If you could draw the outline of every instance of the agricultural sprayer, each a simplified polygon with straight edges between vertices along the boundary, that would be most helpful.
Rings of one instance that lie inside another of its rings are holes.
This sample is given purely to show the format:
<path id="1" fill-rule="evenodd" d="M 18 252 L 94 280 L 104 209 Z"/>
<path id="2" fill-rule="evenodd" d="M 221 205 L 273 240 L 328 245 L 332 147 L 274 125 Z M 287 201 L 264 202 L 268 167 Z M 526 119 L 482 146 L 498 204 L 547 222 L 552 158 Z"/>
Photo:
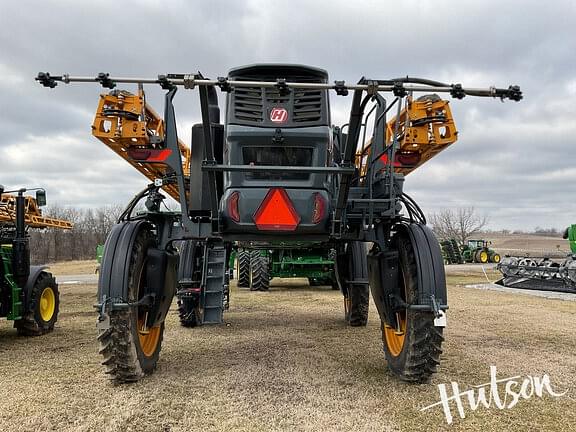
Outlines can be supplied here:
<path id="1" fill-rule="evenodd" d="M 225 78 L 208 79 L 199 74 L 167 74 L 154 78 L 118 78 L 102 73 L 96 77 L 54 76 L 41 72 L 36 80 L 53 89 L 58 83 L 98 83 L 111 90 L 118 84 L 138 84 L 136 94 L 117 89 L 100 97 L 92 133 L 153 182 L 131 201 L 106 241 L 98 288 L 98 339 L 106 370 L 116 382 L 134 381 L 155 369 L 161 347 L 165 317 L 175 294 L 178 298 L 181 317 L 189 317 L 199 324 L 222 322 L 223 311 L 229 305 L 228 258 L 233 242 L 257 242 L 263 249 L 317 247 L 335 250 L 335 279 L 343 294 L 345 319 L 351 326 L 366 326 L 370 290 L 381 321 L 384 350 L 389 368 L 404 381 L 425 382 L 435 371 L 440 358 L 447 299 L 442 253 L 417 203 L 404 192 L 405 176 L 457 140 L 449 103 L 432 93 L 446 93 L 457 99 L 475 95 L 520 101 L 522 97 L 519 87 L 474 89 L 414 77 L 388 80 L 360 79 L 357 84 L 330 83 L 325 70 L 305 66 L 278 64 L 259 64 L 232 69 Z M 198 92 L 202 122 L 192 127 L 191 147 L 179 142 L 173 103 L 178 88 Z M 329 92 L 343 97 L 351 93 L 349 122 L 341 128 L 331 125 Z M 158 85 L 166 91 L 163 120 L 145 103 L 144 85 Z M 166 192 L 180 203 L 179 212 L 160 211 Z M 217 89 L 226 94 L 225 121 L 221 122 Z M 133 210 L 142 199 L 148 211 L 137 213 Z"/>
<path id="2" fill-rule="evenodd" d="M 59 308 L 59 293 L 56 281 L 52 274 L 46 271 L 47 266 L 30 266 L 30 250 L 28 232 L 28 228 L 43 229 L 47 228 L 60 229 L 72 229 L 72 224 L 67 221 L 43 216 L 39 208 L 47 203 L 44 189 L 27 189 L 23 188 L 11 191 L 5 191 L 3 186 L 0 186 L 0 316 L 12 320 L 19 334 L 30 336 L 40 335 L 52 331 L 57 320 Z M 30 190 L 36 190 L 36 197 L 23 195 Z"/>

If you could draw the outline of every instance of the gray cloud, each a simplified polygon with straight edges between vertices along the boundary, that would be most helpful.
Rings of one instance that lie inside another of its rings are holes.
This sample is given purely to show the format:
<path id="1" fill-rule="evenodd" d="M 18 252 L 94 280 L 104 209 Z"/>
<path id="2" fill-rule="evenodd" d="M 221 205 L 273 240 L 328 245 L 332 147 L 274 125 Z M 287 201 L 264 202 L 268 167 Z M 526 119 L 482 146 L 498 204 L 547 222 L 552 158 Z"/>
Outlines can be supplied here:
<path id="1" fill-rule="evenodd" d="M 561 0 L 544 5 L 535 1 L 403 2 L 347 1 L 219 1 L 203 2 L 169 1 L 78 2 L 61 0 L 38 2 L 28 0 L 3 4 L 0 24 L 0 183 L 11 185 L 46 185 L 51 200 L 62 204 L 87 206 L 126 202 L 147 180 L 90 135 L 90 126 L 101 88 L 87 85 L 70 85 L 47 91 L 32 80 L 39 70 L 90 76 L 102 71 L 128 76 L 154 76 L 160 73 L 201 71 L 211 77 L 225 75 L 229 67 L 256 62 L 283 62 L 311 64 L 328 69 L 332 79 L 355 81 L 362 75 L 378 78 L 412 75 L 476 86 L 521 84 L 526 99 L 518 104 L 470 98 L 450 103 L 460 132 L 458 142 L 406 179 L 406 188 L 430 213 L 443 207 L 474 206 L 481 212 L 490 213 L 492 228 L 532 228 L 537 225 L 561 227 L 574 221 L 572 199 L 576 177 L 573 167 L 576 106 L 576 35 L 572 25 L 576 20 L 576 3 Z M 191 125 L 200 120 L 195 94 L 181 90 L 175 101 L 181 137 L 188 143 Z M 346 123 L 349 98 L 333 98 L 333 122 Z M 152 105 L 162 112 L 162 91 L 151 87 L 147 94 Z"/>

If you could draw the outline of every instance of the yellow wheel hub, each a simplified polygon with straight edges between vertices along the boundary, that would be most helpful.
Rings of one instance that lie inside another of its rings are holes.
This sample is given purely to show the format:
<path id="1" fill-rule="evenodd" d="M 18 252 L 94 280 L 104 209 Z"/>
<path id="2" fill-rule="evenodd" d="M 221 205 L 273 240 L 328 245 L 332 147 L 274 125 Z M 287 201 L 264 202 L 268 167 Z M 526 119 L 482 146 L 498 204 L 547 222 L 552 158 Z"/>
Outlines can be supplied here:
<path id="1" fill-rule="evenodd" d="M 40 299 L 40 315 L 43 321 L 48 322 L 52 319 L 55 312 L 56 306 L 56 297 L 54 292 L 51 287 L 46 287 L 42 292 Z"/>
<path id="2" fill-rule="evenodd" d="M 161 326 L 154 327 L 146 329 L 145 326 L 145 319 L 138 319 L 138 336 L 140 344 L 143 354 L 147 357 L 151 357 L 155 352 L 159 342 L 160 338 L 161 330 Z"/>
<path id="3" fill-rule="evenodd" d="M 486 251 L 482 251 L 480 254 L 480 259 L 481 263 L 485 263 L 488 262 L 488 253 Z"/>
<path id="4" fill-rule="evenodd" d="M 406 313 L 405 311 L 400 314 L 396 315 L 399 323 L 399 329 L 396 329 L 387 325 L 384 326 L 384 341 L 386 344 L 390 353 L 394 357 L 399 356 L 402 351 L 405 341 L 407 322 L 406 317 Z"/>
<path id="5" fill-rule="evenodd" d="M 501 258 L 500 259 L 500 255 L 499 254 L 495 254 L 493 257 L 493 261 L 496 263 L 499 263 Z"/>

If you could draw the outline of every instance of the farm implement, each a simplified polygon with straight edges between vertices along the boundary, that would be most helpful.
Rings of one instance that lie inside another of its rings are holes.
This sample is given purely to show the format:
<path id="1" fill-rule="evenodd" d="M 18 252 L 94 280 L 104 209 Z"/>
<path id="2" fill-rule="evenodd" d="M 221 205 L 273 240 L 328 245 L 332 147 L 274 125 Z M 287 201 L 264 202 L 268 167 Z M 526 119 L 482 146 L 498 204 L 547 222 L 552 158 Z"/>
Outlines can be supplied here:
<path id="1" fill-rule="evenodd" d="M 345 319 L 350 326 L 367 325 L 370 290 L 380 317 L 385 357 L 392 372 L 405 381 L 424 382 L 434 373 L 439 362 L 448 306 L 442 253 L 417 203 L 404 192 L 404 177 L 456 141 L 456 131 L 448 102 L 433 93 L 445 93 L 457 99 L 472 96 L 519 100 L 523 97 L 518 87 L 477 89 L 416 78 L 385 80 L 360 79 L 357 84 L 329 83 L 327 71 L 301 65 L 261 64 L 232 69 L 225 78 L 209 79 L 198 74 L 172 74 L 151 78 L 117 78 L 102 73 L 95 77 L 55 76 L 41 72 L 36 79 L 50 89 L 60 83 L 97 83 L 113 91 L 101 96 L 92 130 L 93 134 L 153 182 L 129 203 L 106 242 L 98 286 L 98 338 L 107 373 L 117 382 L 135 381 L 154 370 L 159 358 L 166 316 L 174 295 L 178 298 L 180 317 L 184 325 L 220 323 L 229 302 L 229 258 L 233 244 L 251 242 L 266 250 L 279 243 L 284 250 L 313 247 L 334 250 L 335 280 L 343 294 Z M 198 93 L 202 122 L 193 126 L 191 147 L 178 140 L 173 100 L 179 88 Z M 348 124 L 341 127 L 331 126 L 329 93 L 352 97 Z M 166 93 L 163 119 L 146 104 L 143 85 L 159 85 Z M 178 201 L 181 209 L 172 213 L 159 210 L 166 193 Z M 217 89 L 226 94 L 225 119 L 221 124 Z M 119 84 L 138 84 L 137 94 L 114 88 Z M 145 201 L 146 212 L 134 212 L 139 201 Z"/>
<path id="2" fill-rule="evenodd" d="M 553 291 L 572 293 L 576 293 L 576 225 L 573 224 L 566 229 L 563 237 L 569 241 L 571 253 L 561 262 L 555 261 L 547 257 L 543 258 L 515 257 L 507 256 L 503 258 L 497 267 L 503 276 L 496 284 L 513 288 Z"/>
<path id="3" fill-rule="evenodd" d="M 238 287 L 247 287 L 255 291 L 268 291 L 270 280 L 275 277 L 282 278 L 306 278 L 311 286 L 327 285 L 336 290 L 339 289 L 334 272 L 334 265 L 335 251 L 330 249 L 313 248 L 293 249 L 276 248 L 272 249 L 256 249 L 248 247 L 239 248 L 237 255 L 238 265 Z"/>
<path id="4" fill-rule="evenodd" d="M 25 196 L 27 189 L 20 189 L 12 191 L 5 191 L 3 186 L 0 186 L 0 316 L 14 321 L 14 326 L 20 335 L 36 336 L 52 331 L 57 320 L 59 308 L 59 293 L 56 281 L 52 274 L 46 271 L 47 266 L 31 266 L 29 240 L 27 232 L 28 228 L 45 229 L 43 228 L 72 229 L 72 224 L 67 221 L 43 216 L 40 209 L 46 202 L 44 189 L 36 189 L 36 197 Z"/>

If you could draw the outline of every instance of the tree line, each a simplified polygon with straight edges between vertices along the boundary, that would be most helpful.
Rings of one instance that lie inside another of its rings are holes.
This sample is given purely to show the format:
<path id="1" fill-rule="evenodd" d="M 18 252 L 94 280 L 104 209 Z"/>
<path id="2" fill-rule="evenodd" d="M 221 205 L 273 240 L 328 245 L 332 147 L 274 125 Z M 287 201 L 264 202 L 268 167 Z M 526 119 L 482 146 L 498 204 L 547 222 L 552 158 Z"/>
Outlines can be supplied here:
<path id="1" fill-rule="evenodd" d="M 104 244 L 108 234 L 122 212 L 123 206 L 118 205 L 89 209 L 84 209 L 69 207 L 52 206 L 45 209 L 42 215 L 70 221 L 75 225 L 72 230 L 51 229 L 39 230 L 30 230 L 31 259 L 33 264 L 40 264 L 61 261 L 95 259 L 97 244 Z M 479 215 L 473 207 L 449 209 L 430 215 L 430 225 L 438 238 L 456 238 L 460 243 L 464 244 L 470 236 L 478 235 L 487 224 L 488 218 L 484 215 Z M 541 235 L 560 235 L 559 231 L 553 228 L 547 229 L 537 227 L 533 233 Z"/>
<path id="2" fill-rule="evenodd" d="M 30 240 L 31 260 L 33 264 L 41 264 L 62 261 L 95 259 L 96 246 L 105 242 L 107 236 L 124 208 L 120 206 L 109 206 L 92 209 L 84 209 L 69 207 L 52 206 L 43 210 L 43 216 L 66 220 L 73 223 L 74 227 L 70 230 L 54 229 L 50 228 L 42 230 L 33 229 L 29 230 Z"/>

